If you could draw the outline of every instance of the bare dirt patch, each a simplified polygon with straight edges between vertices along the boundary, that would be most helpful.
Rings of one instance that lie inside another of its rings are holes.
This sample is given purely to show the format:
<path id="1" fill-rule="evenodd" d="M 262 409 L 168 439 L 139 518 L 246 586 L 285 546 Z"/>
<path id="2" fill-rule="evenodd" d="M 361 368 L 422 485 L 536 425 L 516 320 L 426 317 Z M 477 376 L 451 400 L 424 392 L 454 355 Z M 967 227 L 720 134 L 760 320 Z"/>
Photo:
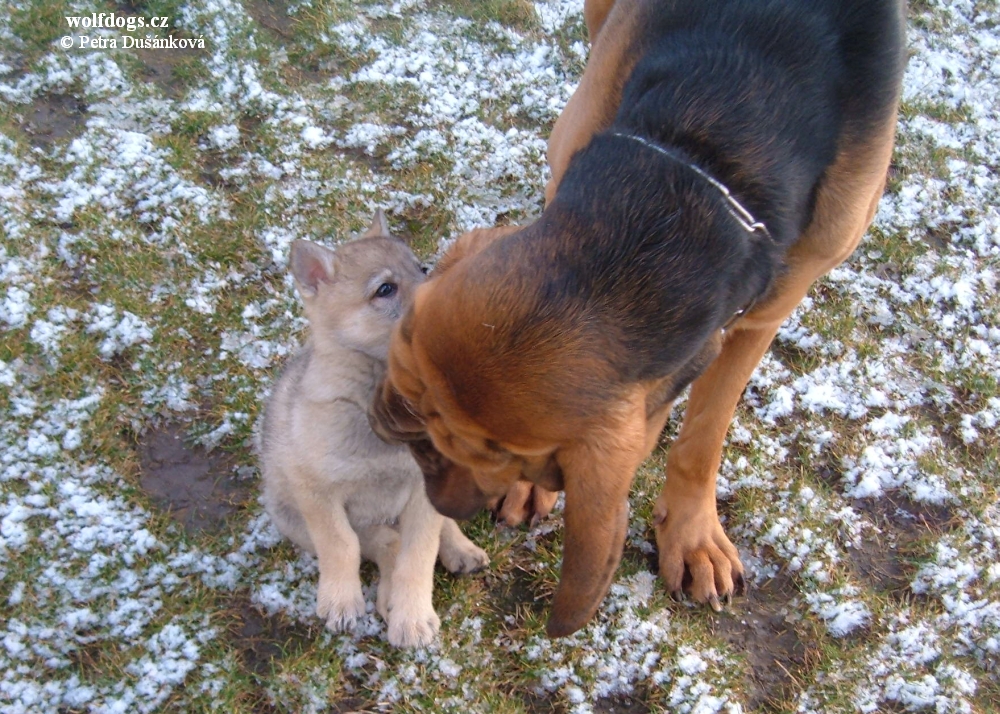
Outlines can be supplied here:
<path id="1" fill-rule="evenodd" d="M 154 84 L 168 97 L 174 99 L 181 99 L 184 95 L 187 84 L 183 77 L 184 69 L 200 58 L 207 57 L 207 51 L 198 49 L 171 50 L 138 48 L 130 50 L 141 65 L 140 75 L 143 79 Z"/>
<path id="2" fill-rule="evenodd" d="M 746 690 L 748 711 L 774 711 L 791 696 L 797 683 L 797 674 L 807 666 L 809 648 L 786 618 L 789 607 L 797 592 L 789 576 L 780 574 L 758 587 L 749 588 L 745 596 L 735 598 L 727 614 L 714 619 L 714 632 L 744 656 L 749 666 L 750 675 Z"/>
<path id="3" fill-rule="evenodd" d="M 525 710 L 529 714 L 563 714 L 567 710 L 551 696 L 543 696 L 530 692 L 522 692 L 514 695 L 519 697 L 524 706 Z"/>
<path id="4" fill-rule="evenodd" d="M 357 147 L 344 147 L 339 149 L 340 155 L 354 162 L 364 165 L 374 172 L 386 172 L 390 170 L 390 165 L 384 157 L 375 156 L 366 152 L 363 148 Z"/>
<path id="5" fill-rule="evenodd" d="M 904 599 L 914 570 L 893 550 L 880 540 L 865 540 L 860 548 L 848 550 L 849 561 L 855 573 L 876 590 L 898 600 Z"/>
<path id="6" fill-rule="evenodd" d="M 238 190 L 239 186 L 234 182 L 226 178 L 222 174 L 223 170 L 230 167 L 230 163 L 222 153 L 214 150 L 205 153 L 201 165 L 200 175 L 203 180 L 214 188 L 230 192 Z"/>
<path id="7" fill-rule="evenodd" d="M 290 56 L 290 61 L 284 63 L 281 69 L 282 76 L 290 87 L 318 84 L 339 73 L 339 66 L 337 62 L 328 58 L 320 60 L 313 56 L 311 52 L 296 41 L 295 31 L 300 19 L 288 13 L 289 3 L 285 0 L 251 0 L 243 4 L 251 17 L 263 31 L 259 33 L 279 47 L 285 48 Z"/>
<path id="8" fill-rule="evenodd" d="M 508 573 L 501 576 L 486 574 L 486 588 L 495 598 L 496 608 L 510 630 L 520 629 L 529 618 L 536 619 L 544 619 L 547 615 L 547 608 L 550 601 L 551 593 L 543 592 L 532 574 L 516 566 Z"/>
<path id="9" fill-rule="evenodd" d="M 288 3 L 284 0 L 252 0 L 244 5 L 248 12 L 255 21 L 279 39 L 287 40 L 291 38 L 297 20 L 288 14 Z"/>
<path id="10" fill-rule="evenodd" d="M 594 706 L 594 711 L 599 714 L 648 714 L 652 711 L 647 703 L 638 698 L 628 697 L 616 697 L 612 698 L 599 699 Z"/>
<path id="11" fill-rule="evenodd" d="M 333 702 L 327 712 L 327 714 L 361 714 L 370 710 L 370 704 L 363 699 L 355 697 L 351 697 Z"/>
<path id="12" fill-rule="evenodd" d="M 156 507 L 166 511 L 190 533 L 222 531 L 231 516 L 248 500 L 252 491 L 251 484 L 237 479 L 233 471 L 233 462 L 227 455 L 218 452 L 208 453 L 203 447 L 190 445 L 186 440 L 182 427 L 177 424 L 168 424 L 159 428 L 149 430 L 139 441 L 140 470 L 140 484 Z"/>
<path id="13" fill-rule="evenodd" d="M 232 180 L 223 175 L 226 170 L 232 167 L 237 158 L 233 154 L 214 149 L 208 149 L 201 152 L 200 170 L 199 174 L 203 181 L 217 189 L 229 192 L 236 192 L 241 188 L 238 182 Z M 242 146 L 253 145 L 256 139 L 255 133 L 262 123 L 258 116 L 243 115 L 236 121 L 239 128 L 239 141 Z M 201 134 L 200 139 L 206 138 Z"/>
<path id="14" fill-rule="evenodd" d="M 911 596 L 909 586 L 916 569 L 910 559 L 919 549 L 920 541 L 932 535 L 938 535 L 957 523 L 956 515 L 947 505 L 913 501 L 903 494 L 894 492 L 875 499 L 860 499 L 853 502 L 853 507 L 869 516 L 881 533 L 863 539 L 861 547 L 848 550 L 849 561 L 857 575 L 881 593 L 901 600 Z"/>
<path id="15" fill-rule="evenodd" d="M 83 101 L 71 95 L 59 94 L 47 94 L 37 98 L 31 105 L 23 128 L 31 144 L 38 147 L 46 148 L 59 140 L 78 135 L 85 125 L 88 106 Z"/>
<path id="16" fill-rule="evenodd" d="M 187 84 L 181 76 L 185 74 L 184 69 L 208 57 L 208 49 L 190 48 L 172 49 L 130 48 L 126 51 L 141 64 L 140 76 L 145 80 L 154 83 L 170 98 L 179 99 L 183 96 Z M 117 4 L 117 11 L 127 17 L 154 16 L 158 11 L 149 11 L 149 3 L 142 0 L 123 0 Z M 151 33 L 163 38 L 171 35 L 178 38 L 195 39 L 193 36 L 172 24 L 171 28 Z M 135 37 L 142 37 L 143 31 L 135 33 Z M 173 23 L 176 18 L 170 18 Z"/>
<path id="17" fill-rule="evenodd" d="M 918 538 L 928 534 L 938 534 L 959 524 L 958 516 L 948 504 L 914 501 L 901 492 L 892 492 L 875 499 L 858 499 L 851 504 L 854 508 L 867 514 L 874 519 L 876 525 L 890 529 L 898 537 Z"/>
<path id="18" fill-rule="evenodd" d="M 115 670 L 116 665 L 106 641 L 96 640 L 87 644 L 83 644 L 67 653 L 67 657 L 75 671 L 84 679 L 100 676 L 106 676 L 110 672 Z"/>
<path id="19" fill-rule="evenodd" d="M 312 642 L 314 633 L 306 626 L 289 621 L 282 617 L 264 614 L 254 606 L 245 592 L 234 596 L 231 608 L 232 617 L 230 631 L 230 639 L 239 653 L 241 661 L 246 669 L 259 677 L 265 677 L 271 674 L 275 664 L 290 653 L 301 652 Z"/>

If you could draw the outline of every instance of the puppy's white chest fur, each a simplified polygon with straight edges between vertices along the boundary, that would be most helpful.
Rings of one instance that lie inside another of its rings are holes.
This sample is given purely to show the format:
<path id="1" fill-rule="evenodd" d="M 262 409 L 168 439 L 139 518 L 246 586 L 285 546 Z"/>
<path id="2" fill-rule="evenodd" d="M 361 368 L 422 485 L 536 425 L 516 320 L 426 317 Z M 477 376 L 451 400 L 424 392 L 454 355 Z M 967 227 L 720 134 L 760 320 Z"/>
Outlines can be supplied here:
<path id="1" fill-rule="evenodd" d="M 422 476 L 405 446 L 387 444 L 378 438 L 368 426 L 367 407 L 382 366 L 370 357 L 350 350 L 318 353 L 312 345 L 307 345 L 288 367 L 275 387 L 264 431 L 264 464 L 283 465 L 282 471 L 295 481 L 294 487 L 322 501 L 343 504 L 353 527 L 395 522 L 415 488 L 423 488 Z"/>

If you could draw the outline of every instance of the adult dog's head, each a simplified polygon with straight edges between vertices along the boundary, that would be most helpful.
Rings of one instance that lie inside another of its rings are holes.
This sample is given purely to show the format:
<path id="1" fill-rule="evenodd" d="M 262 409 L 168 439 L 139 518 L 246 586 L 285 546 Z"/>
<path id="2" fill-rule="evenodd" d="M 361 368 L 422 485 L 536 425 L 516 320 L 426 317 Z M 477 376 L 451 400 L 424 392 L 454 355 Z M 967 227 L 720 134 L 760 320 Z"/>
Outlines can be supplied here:
<path id="1" fill-rule="evenodd" d="M 372 426 L 387 441 L 407 442 L 425 477 L 427 492 L 432 503 L 442 514 L 459 519 L 468 518 L 505 493 L 515 480 L 525 478 L 553 491 L 562 488 L 561 475 L 552 457 L 558 442 L 525 427 L 538 424 L 537 407 L 521 401 L 525 388 L 523 362 L 511 359 L 495 338 L 497 325 L 489 322 L 493 310 L 484 310 L 483 298 L 470 291 L 467 259 L 491 243 L 518 230 L 510 226 L 475 230 L 460 237 L 439 262 L 425 290 L 421 291 L 394 333 L 386 378 L 372 404 Z"/>
<path id="2" fill-rule="evenodd" d="M 573 295 L 547 294 L 552 283 L 544 258 L 524 262 L 526 241 L 537 245 L 538 231 L 553 230 L 544 217 L 527 229 L 501 228 L 474 231 L 461 237 L 440 262 L 428 281 L 418 289 L 413 305 L 394 330 L 386 377 L 374 398 L 370 420 L 375 431 L 387 441 L 408 442 L 424 474 L 428 498 L 442 514 L 456 518 L 468 518 L 523 478 L 551 491 L 566 489 L 564 553 L 561 577 L 548 626 L 550 636 L 568 635 L 589 621 L 606 592 L 620 558 L 627 525 L 627 490 L 642 456 L 646 411 L 645 394 L 622 389 L 620 377 L 606 359 L 607 326 L 596 326 L 578 312 Z"/>

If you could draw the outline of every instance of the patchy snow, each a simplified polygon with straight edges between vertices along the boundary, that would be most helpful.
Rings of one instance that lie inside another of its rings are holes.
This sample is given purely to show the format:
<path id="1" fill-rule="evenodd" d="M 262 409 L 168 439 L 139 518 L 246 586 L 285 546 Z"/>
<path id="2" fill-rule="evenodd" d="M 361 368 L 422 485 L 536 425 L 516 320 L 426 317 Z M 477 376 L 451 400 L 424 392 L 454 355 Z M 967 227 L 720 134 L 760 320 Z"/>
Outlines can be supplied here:
<path id="1" fill-rule="evenodd" d="M 467 228 L 537 215 L 547 174 L 544 139 L 580 77 L 586 56 L 579 0 L 534 2 L 539 29 L 529 32 L 457 17 L 424 0 L 360 3 L 308 29 L 302 55 L 319 58 L 297 83 L 288 51 L 268 50 L 272 37 L 237 0 L 187 0 L 178 4 L 176 24 L 209 47 L 195 58 L 198 71 L 170 91 L 147 80 L 132 57 L 27 47 L 13 18 L 28 5 L 15 0 L 0 18 L 0 97 L 15 120 L 0 125 L 0 401 L 4 409 L 0 441 L 0 699 L 1 712 L 194 710 L 224 707 L 235 656 L 226 644 L 230 622 L 198 605 L 241 592 L 263 612 L 314 626 L 316 559 L 279 548 L 277 531 L 257 509 L 233 535 L 211 543 L 191 539 L 147 508 L 132 463 L 105 444 L 109 432 L 142 432 L 162 418 L 195 420 L 200 443 L 246 450 L 255 414 L 274 369 L 291 351 L 303 325 L 283 263 L 294 238 L 335 240 L 382 207 L 395 227 L 436 219 L 443 245 Z M 911 8 L 910 55 L 893 177 L 870 234 L 847 263 L 833 271 L 790 317 L 751 381 L 729 435 L 719 480 L 719 496 L 756 507 L 735 509 L 725 523 L 758 584 L 783 573 L 795 585 L 787 619 L 822 638 L 827 659 L 797 676 L 790 706 L 802 712 L 835 711 L 850 697 L 850 711 L 982 712 L 981 691 L 995 688 L 1000 641 L 1000 518 L 996 503 L 1000 356 L 998 265 L 1000 258 L 1000 45 L 996 4 L 929 0 Z M 352 636 L 315 635 L 336 666 L 277 673 L 266 695 L 301 711 L 325 711 L 333 697 L 368 691 L 383 710 L 441 691 L 440 710 L 475 711 L 480 677 L 506 681 L 515 665 L 525 688 L 573 712 L 594 711 L 602 699 L 656 694 L 656 704 L 680 712 L 741 712 L 748 672 L 737 648 L 667 608 L 658 582 L 632 555 L 592 624 L 557 643 L 524 629 L 511 613 L 444 614 L 441 641 L 421 653 L 390 654 L 368 585 L 369 612 Z M 860 548 L 892 550 L 907 545 L 906 596 L 882 592 L 853 563 Z M 18 127 L 54 97 L 72 97 L 82 107 L 67 135 L 38 146 Z M 558 517 L 501 543 L 517 562 L 539 562 L 560 530 Z M 155 276 L 118 275 L 117 266 L 145 250 L 161 260 Z M 234 258 L 204 240 L 222 227 L 256 248 Z M 647 522 L 634 514 L 628 543 L 643 555 L 651 553 Z M 286 6 L 294 17 L 322 17 L 317 4 L 304 0 Z M 656 487 L 644 486 L 633 495 L 633 512 L 645 511 Z M 91 13 L 94 7 L 71 0 L 67 12 Z M 234 220 L 249 204 L 254 220 Z"/>

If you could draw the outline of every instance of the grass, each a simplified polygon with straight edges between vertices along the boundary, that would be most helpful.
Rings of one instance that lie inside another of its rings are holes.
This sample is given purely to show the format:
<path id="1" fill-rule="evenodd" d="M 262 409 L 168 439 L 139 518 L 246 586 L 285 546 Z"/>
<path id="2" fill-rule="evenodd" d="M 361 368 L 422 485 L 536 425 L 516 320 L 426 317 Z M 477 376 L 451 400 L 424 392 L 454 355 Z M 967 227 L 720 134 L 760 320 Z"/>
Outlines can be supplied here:
<path id="1" fill-rule="evenodd" d="M 30 58 L 45 51 L 55 39 L 66 32 L 65 16 L 70 4 L 61 0 L 50 2 L 46 0 L 33 0 L 12 8 L 10 23 L 11 30 L 24 44 Z"/>
<path id="2" fill-rule="evenodd" d="M 528 32 L 538 29 L 538 17 L 532 4 L 526 0 L 486 0 L 480 3 L 473 0 L 448 0 L 446 5 L 450 7 L 456 15 L 470 19 L 476 24 L 480 24 L 490 21 L 497 22 L 501 24 L 523 32 Z"/>
<path id="3" fill-rule="evenodd" d="M 752 592 L 720 615 L 669 597 L 657 580 L 652 514 L 676 420 L 635 478 L 628 543 L 614 586 L 593 625 L 571 640 L 549 641 L 543 631 L 562 556 L 559 514 L 531 529 L 501 530 L 484 514 L 463 527 L 492 556 L 489 570 L 463 578 L 435 573 L 435 602 L 444 627 L 434 648 L 401 653 L 388 647 L 377 615 L 350 636 L 327 633 L 314 615 L 316 562 L 275 537 L 258 505 L 253 433 L 267 390 L 283 359 L 304 335 L 300 307 L 282 264 L 292 237 L 337 242 L 364 228 L 378 207 L 425 261 L 438 255 L 442 241 L 473 225 L 527 221 L 541 210 L 545 138 L 583 67 L 573 45 L 586 39 L 577 9 L 549 37 L 533 4 L 522 0 L 386 5 L 341 2 L 218 4 L 172 0 L 135 7 L 143 15 L 193 18 L 177 32 L 207 39 L 210 51 L 180 58 L 135 53 L 116 60 L 133 91 L 110 90 L 82 59 L 54 47 L 70 3 L 16 1 L 0 20 L 0 34 L 18 70 L 1 75 L 0 160 L 0 326 L 0 499 L 1 707 L 27 702 L 33 683 L 50 683 L 29 710 L 83 712 L 119 704 L 148 711 L 460 711 L 518 713 L 581 711 L 854 711 L 865 696 L 878 707 L 989 712 L 998 690 L 990 638 L 1000 636 L 1000 592 L 993 578 L 999 440 L 987 426 L 971 445 L 961 441 L 962 416 L 987 411 L 997 395 L 996 300 L 989 288 L 998 257 L 962 236 L 960 229 L 987 225 L 1000 191 L 988 178 L 971 179 L 951 161 L 994 167 L 995 124 L 983 120 L 990 59 L 948 12 L 927 1 L 914 6 L 914 31 L 935 45 L 970 54 L 961 76 L 909 88 L 883 215 L 844 269 L 811 292 L 812 308 L 796 313 L 754 377 L 723 456 L 721 511 L 754 579 Z M 226 470 L 212 476 L 232 488 L 236 507 L 206 531 L 189 531 L 143 487 L 150 468 L 141 455 L 152 436 L 180 425 L 192 454 L 223 453 Z M 35 147 L 21 128 L 27 117 L 58 115 L 66 93 L 87 97 L 85 117 L 63 137 Z M 868 623 L 839 638 L 811 599 L 868 608 Z M 919 660 L 897 634 L 924 625 L 938 654 Z M 979 139 L 960 149 L 909 125 L 956 127 Z M 859 498 L 852 480 L 884 466 L 885 491 Z M 148 137 L 154 150 L 135 156 L 115 154 L 127 131 Z M 85 172 L 67 151 L 74 141 L 96 155 Z M 938 687 L 936 704 L 920 704 L 915 687 L 932 679 Z M 347 139 L 363 125 L 391 129 L 367 143 Z M 945 502 L 921 501 L 919 488 L 944 482 Z M 975 288 L 965 304 L 947 290 L 963 278 Z M 230 146 L 213 143 L 219 129 L 240 130 Z M 303 139 L 305 127 L 319 128 L 325 140 L 312 147 Z M 128 312 L 148 326 L 149 336 L 129 332 Z M 40 337 L 46 324 L 63 329 L 52 344 Z M 945 91 L 956 82 L 968 91 L 958 104 Z M 884 688 L 888 678 L 911 687 L 906 696 Z M 959 608 L 964 601 L 985 603 L 975 618 Z M 898 567 L 899 585 L 871 573 Z M 80 201 L 66 219 L 57 209 L 66 198 Z M 113 307 L 112 320 L 101 324 L 98 304 Z M 983 340 L 985 354 L 968 350 L 970 337 Z M 21 292 L 28 297 L 23 322 L 16 317 Z M 843 405 L 818 398 L 828 386 Z M 893 432 L 886 416 L 910 418 Z M 32 77 L 34 89 L 15 89 L 22 76 Z M 983 8 L 987 28 L 998 12 Z M 91 407 L 73 404 L 98 393 Z"/>

